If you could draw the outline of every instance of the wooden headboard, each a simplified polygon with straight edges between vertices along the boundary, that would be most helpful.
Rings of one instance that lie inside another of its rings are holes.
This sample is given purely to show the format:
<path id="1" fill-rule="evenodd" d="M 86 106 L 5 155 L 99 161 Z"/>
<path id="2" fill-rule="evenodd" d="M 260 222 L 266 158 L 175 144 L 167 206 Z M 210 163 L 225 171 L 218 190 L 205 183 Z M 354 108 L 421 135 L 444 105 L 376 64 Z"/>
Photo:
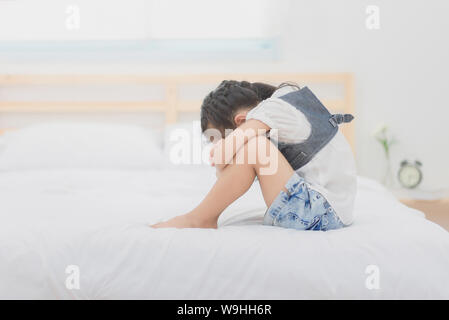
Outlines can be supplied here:
<path id="1" fill-rule="evenodd" d="M 252 82 L 263 82 L 275 84 L 286 82 L 295 82 L 301 86 L 308 85 L 339 85 L 343 87 L 342 97 L 331 99 L 320 97 L 322 101 L 332 112 L 349 113 L 354 113 L 354 82 L 352 73 L 315 73 L 307 74 L 285 73 L 277 73 L 275 74 L 215 74 L 158 76 L 140 75 L 0 75 L 0 89 L 7 90 L 7 86 L 22 86 L 45 85 L 53 86 L 90 85 L 152 85 L 163 86 L 165 93 L 164 98 L 160 100 L 142 101 L 14 101 L 1 101 L 0 95 L 0 114 L 5 113 L 84 112 L 136 112 L 151 111 L 164 113 L 166 123 L 175 123 L 178 119 L 179 114 L 185 112 L 198 112 L 201 105 L 201 100 L 185 100 L 180 97 L 179 90 L 182 86 L 191 85 L 210 85 L 212 91 L 224 79 L 246 80 Z M 354 123 L 342 126 L 343 132 L 354 149 Z"/>

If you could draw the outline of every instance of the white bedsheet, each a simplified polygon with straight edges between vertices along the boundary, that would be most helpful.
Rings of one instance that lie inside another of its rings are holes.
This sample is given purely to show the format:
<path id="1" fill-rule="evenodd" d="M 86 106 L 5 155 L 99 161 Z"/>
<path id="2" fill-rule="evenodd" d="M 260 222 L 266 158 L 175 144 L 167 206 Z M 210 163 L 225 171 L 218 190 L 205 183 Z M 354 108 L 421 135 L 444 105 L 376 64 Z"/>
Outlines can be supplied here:
<path id="1" fill-rule="evenodd" d="M 104 171 L 14 172 L 0 173 L 0 298 L 51 299 L 58 298 L 121 299 L 312 299 L 449 298 L 449 233 L 424 218 L 423 214 L 403 206 L 378 184 L 360 177 L 356 207 L 357 215 L 354 225 L 346 229 L 327 232 L 303 232 L 260 225 L 265 209 L 257 184 L 222 215 L 219 230 L 177 229 L 155 230 L 146 225 L 186 212 L 200 201 L 215 179 L 212 170 L 198 169 L 187 172 L 179 170 L 161 171 Z M 78 265 L 80 273 L 80 290 L 66 289 L 67 265 Z M 379 267 L 379 289 L 368 290 L 365 283 L 369 275 L 364 272 L 370 264 Z"/>

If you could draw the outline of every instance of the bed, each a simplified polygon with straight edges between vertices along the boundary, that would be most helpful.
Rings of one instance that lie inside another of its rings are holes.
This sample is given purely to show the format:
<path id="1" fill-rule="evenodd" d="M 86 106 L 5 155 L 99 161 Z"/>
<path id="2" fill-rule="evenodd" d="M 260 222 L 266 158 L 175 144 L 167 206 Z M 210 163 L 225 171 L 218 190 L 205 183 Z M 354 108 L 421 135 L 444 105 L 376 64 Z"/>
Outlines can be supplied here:
<path id="1" fill-rule="evenodd" d="M 41 299 L 366 299 L 449 299 L 449 237 L 446 231 L 424 218 L 423 214 L 403 206 L 382 187 L 373 181 L 360 177 L 356 207 L 357 217 L 355 224 L 346 229 L 328 232 L 305 232 L 262 226 L 261 222 L 265 210 L 256 185 L 226 211 L 220 219 L 218 230 L 153 230 L 147 225 L 181 213 L 196 205 L 214 181 L 214 175 L 209 169 L 165 170 L 133 172 L 57 171 L 14 172 L 0 174 L 0 219 L 0 298 Z M 80 276 L 79 289 L 67 290 L 66 283 L 70 273 L 66 273 L 68 266 L 78 266 Z M 378 289 L 367 286 L 372 266 L 377 266 L 380 278 Z"/>
<path id="2" fill-rule="evenodd" d="M 0 140 L 0 299 L 449 299 L 449 232 L 424 218 L 423 214 L 400 204 L 381 184 L 359 176 L 355 223 L 348 228 L 326 232 L 303 232 L 261 225 L 266 210 L 257 183 L 220 216 L 218 230 L 188 229 L 151 229 L 149 225 L 186 212 L 197 204 L 215 181 L 214 169 L 202 164 L 174 164 L 168 161 L 171 134 L 178 129 L 188 126 L 195 132 L 196 126 L 172 122 L 160 140 L 152 130 L 131 125 L 101 124 L 38 124 L 17 130 L 7 130 Z M 4 111 L 16 108 L 26 112 L 44 107 L 42 103 L 26 105 L 22 102 L 2 105 Z M 175 113 L 173 108 L 167 115 L 170 120 Z"/>

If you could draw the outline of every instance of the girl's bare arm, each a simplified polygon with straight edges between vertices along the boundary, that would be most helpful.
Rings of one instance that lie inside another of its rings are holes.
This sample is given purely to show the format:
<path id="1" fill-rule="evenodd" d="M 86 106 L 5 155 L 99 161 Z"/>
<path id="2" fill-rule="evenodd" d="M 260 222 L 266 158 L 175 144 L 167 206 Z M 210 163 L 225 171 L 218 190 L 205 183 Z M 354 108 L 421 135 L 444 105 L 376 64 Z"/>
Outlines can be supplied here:
<path id="1" fill-rule="evenodd" d="M 237 153 L 248 141 L 256 136 L 265 135 L 271 128 L 262 121 L 251 119 L 242 124 L 224 139 L 220 140 L 211 150 L 211 164 L 220 170 L 229 165 Z"/>

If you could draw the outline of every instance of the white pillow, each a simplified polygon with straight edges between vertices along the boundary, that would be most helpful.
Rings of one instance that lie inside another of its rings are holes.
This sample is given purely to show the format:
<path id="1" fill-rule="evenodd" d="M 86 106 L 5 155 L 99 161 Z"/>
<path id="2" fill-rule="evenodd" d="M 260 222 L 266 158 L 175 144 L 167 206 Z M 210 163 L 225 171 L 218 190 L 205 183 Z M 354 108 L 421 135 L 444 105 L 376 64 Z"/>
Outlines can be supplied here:
<path id="1" fill-rule="evenodd" d="M 201 131 L 201 126 L 199 121 L 195 121 L 191 122 L 183 122 L 166 126 L 164 133 L 164 148 L 165 166 L 171 168 L 186 168 L 186 166 L 193 168 L 194 167 L 209 166 L 209 155 L 211 145 L 207 143 Z"/>
<path id="2" fill-rule="evenodd" d="M 0 171 L 14 170 L 85 169 L 151 169 L 163 167 L 162 149 L 157 146 L 155 134 L 149 130 L 139 126 L 92 123 L 59 123 L 57 124 L 39 124 L 6 133 L 3 138 L 3 150 L 0 154 Z"/>

